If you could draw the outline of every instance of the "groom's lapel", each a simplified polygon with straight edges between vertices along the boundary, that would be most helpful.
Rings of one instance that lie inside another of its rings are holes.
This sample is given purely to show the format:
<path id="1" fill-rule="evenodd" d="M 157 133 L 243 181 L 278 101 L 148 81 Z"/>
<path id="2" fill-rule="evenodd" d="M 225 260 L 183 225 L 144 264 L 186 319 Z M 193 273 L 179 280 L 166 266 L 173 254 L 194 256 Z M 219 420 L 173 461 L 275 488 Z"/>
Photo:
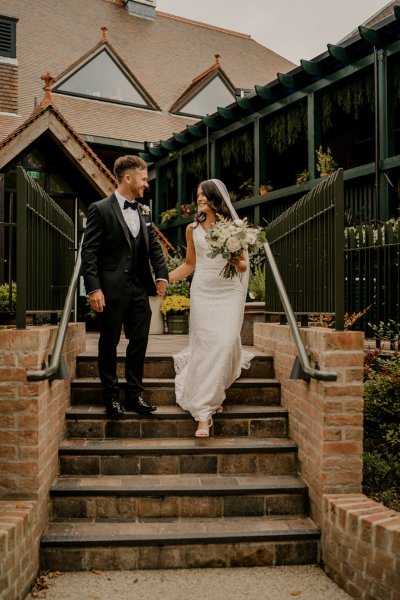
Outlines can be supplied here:
<path id="1" fill-rule="evenodd" d="M 130 247 L 132 246 L 131 239 L 129 233 L 128 227 L 123 217 L 121 209 L 115 194 L 113 194 L 111 198 L 111 205 L 114 212 L 124 232 L 125 237 Z"/>

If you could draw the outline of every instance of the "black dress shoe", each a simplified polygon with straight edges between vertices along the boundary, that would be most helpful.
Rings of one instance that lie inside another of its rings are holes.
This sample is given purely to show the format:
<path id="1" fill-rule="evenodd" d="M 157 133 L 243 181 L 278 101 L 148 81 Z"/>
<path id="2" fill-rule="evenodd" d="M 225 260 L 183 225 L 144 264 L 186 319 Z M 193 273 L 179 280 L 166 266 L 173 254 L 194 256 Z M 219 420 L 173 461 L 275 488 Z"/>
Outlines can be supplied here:
<path id="1" fill-rule="evenodd" d="M 106 414 L 111 417 L 119 417 L 123 415 L 124 411 L 120 402 L 118 398 L 111 398 L 113 399 L 106 400 Z"/>
<path id="2" fill-rule="evenodd" d="M 129 411 L 131 411 L 143 414 L 148 414 L 153 412 L 157 410 L 157 407 L 149 403 L 140 396 L 135 397 L 127 397 L 124 403 L 124 408 Z"/>

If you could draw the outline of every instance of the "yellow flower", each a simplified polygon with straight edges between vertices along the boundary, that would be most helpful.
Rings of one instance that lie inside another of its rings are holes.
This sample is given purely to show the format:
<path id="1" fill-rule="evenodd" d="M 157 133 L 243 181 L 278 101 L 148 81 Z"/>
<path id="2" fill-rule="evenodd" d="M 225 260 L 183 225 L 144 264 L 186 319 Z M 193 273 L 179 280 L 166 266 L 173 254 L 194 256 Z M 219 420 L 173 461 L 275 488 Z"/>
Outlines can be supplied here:
<path id="1" fill-rule="evenodd" d="M 161 312 L 165 315 L 168 313 L 177 314 L 183 314 L 187 312 L 190 308 L 190 299 L 184 296 L 178 295 L 172 295 L 170 296 L 166 296 L 163 301 L 160 308 Z"/>

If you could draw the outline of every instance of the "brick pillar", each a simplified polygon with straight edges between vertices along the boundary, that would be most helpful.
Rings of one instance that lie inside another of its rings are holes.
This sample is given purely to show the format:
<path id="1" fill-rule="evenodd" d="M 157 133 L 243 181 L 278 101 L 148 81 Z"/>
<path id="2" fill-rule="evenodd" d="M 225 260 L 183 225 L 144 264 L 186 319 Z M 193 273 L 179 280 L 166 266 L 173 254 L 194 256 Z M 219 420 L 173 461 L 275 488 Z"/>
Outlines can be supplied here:
<path id="1" fill-rule="evenodd" d="M 363 334 L 359 332 L 337 332 L 331 329 L 314 327 L 301 329 L 301 334 L 312 363 L 325 371 L 337 371 L 337 381 L 331 382 L 294 380 L 288 379 L 297 352 L 288 326 L 263 323 L 254 325 L 255 346 L 273 357 L 276 376 L 281 382 L 282 403 L 289 411 L 289 434 L 299 447 L 299 472 L 309 487 L 312 517 L 321 526 L 324 494 L 360 493 L 362 478 L 363 396 Z"/>
<path id="2" fill-rule="evenodd" d="M 36 573 L 38 566 L 39 539 L 47 523 L 48 490 L 58 471 L 58 449 L 60 441 L 64 438 L 64 416 L 70 402 L 70 380 L 58 381 L 27 382 L 26 375 L 27 370 L 40 370 L 44 361 L 48 365 L 48 356 L 52 350 L 57 328 L 52 325 L 18 330 L 12 328 L 0 330 L 0 502 L 0 536 L 0 545 L 7 538 L 20 540 L 12 548 L 8 542 L 5 546 L 6 554 L 0 553 L 0 590 L 6 594 L 3 598 L 19 598 L 25 596 L 27 583 L 20 576 L 16 585 L 15 573 Z M 62 353 L 72 379 L 75 375 L 76 356 L 86 349 L 85 327 L 83 323 L 70 323 Z M 26 570 L 27 543 L 29 547 L 28 554 L 35 568 Z M 22 521 L 24 534 L 19 536 Z"/>

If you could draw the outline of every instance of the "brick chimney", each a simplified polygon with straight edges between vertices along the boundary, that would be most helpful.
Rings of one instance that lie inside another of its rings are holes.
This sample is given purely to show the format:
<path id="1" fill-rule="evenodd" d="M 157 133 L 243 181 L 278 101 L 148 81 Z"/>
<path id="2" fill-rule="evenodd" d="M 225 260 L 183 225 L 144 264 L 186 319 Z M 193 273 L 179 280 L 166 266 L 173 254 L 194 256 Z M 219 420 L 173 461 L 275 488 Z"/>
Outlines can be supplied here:
<path id="1" fill-rule="evenodd" d="M 150 20 L 155 20 L 156 0 L 123 0 L 125 7 L 130 15 Z"/>

